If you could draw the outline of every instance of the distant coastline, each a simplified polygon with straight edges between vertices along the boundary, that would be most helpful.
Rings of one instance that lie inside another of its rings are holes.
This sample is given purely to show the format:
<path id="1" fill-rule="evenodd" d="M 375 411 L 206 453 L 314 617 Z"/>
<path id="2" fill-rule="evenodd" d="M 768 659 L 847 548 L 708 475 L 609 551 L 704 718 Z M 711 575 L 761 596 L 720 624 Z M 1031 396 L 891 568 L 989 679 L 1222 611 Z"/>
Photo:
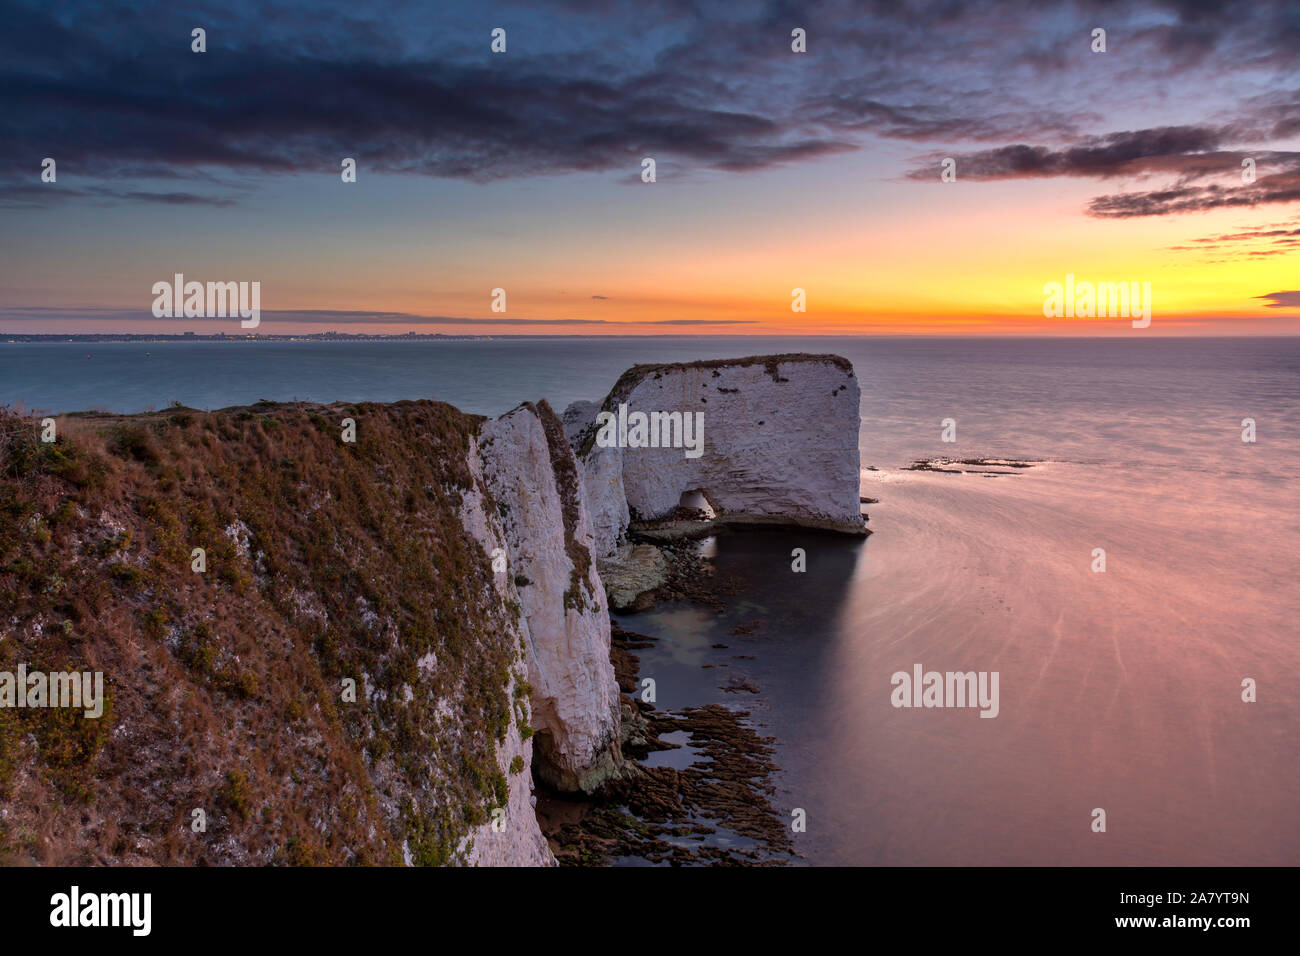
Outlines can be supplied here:
<path id="1" fill-rule="evenodd" d="M 390 342 L 435 341 L 445 342 L 531 340 L 679 340 L 688 338 L 698 341 L 747 339 L 791 339 L 790 333 L 727 332 L 723 333 L 586 333 L 520 332 L 485 334 L 429 333 L 352 333 L 335 331 L 289 334 L 247 332 L 229 333 L 25 333 L 0 331 L 0 344 L 57 343 L 286 342 Z M 991 334 L 977 335 L 918 333 L 800 333 L 800 339 L 846 340 L 875 340 L 947 341 L 996 343 L 1011 341 L 1031 342 L 1056 341 L 1096 342 L 1125 340 L 1130 346 L 1154 342 L 1209 340 L 1286 340 L 1300 337 L 1298 330 L 1286 332 L 1223 334 L 1178 334 L 1155 335 L 1138 340 L 1124 334 Z"/>
<path id="2" fill-rule="evenodd" d="M 461 335 L 438 333 L 363 334 L 332 332 L 292 334 L 222 333 L 197 333 L 189 332 L 173 334 L 133 333 L 72 333 L 66 334 L 0 333 L 0 344 L 39 342 L 135 342 L 139 343 L 178 341 L 182 342 L 205 341 L 225 342 L 238 341 L 398 341 L 425 340 L 493 340 L 504 336 Z"/>

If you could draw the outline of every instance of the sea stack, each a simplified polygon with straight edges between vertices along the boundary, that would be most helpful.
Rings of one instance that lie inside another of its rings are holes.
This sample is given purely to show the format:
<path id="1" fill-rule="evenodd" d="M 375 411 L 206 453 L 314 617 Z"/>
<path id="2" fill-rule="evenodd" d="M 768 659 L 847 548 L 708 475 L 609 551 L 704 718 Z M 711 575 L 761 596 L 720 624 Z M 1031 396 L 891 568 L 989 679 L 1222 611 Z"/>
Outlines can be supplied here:
<path id="1" fill-rule="evenodd" d="M 815 528 L 854 534 L 867 533 L 859 508 L 859 386 L 850 361 L 830 354 L 784 354 L 699 362 L 636 366 L 624 373 L 603 401 L 574 403 L 564 413 L 566 431 L 576 450 L 598 555 L 612 555 L 629 532 L 672 521 L 685 497 L 698 492 L 714 514 L 713 525 L 779 525 Z M 602 412 L 622 422 L 634 413 L 696 415 L 703 424 L 703 448 L 697 456 L 664 440 L 658 447 L 638 446 L 638 440 L 598 441 Z"/>

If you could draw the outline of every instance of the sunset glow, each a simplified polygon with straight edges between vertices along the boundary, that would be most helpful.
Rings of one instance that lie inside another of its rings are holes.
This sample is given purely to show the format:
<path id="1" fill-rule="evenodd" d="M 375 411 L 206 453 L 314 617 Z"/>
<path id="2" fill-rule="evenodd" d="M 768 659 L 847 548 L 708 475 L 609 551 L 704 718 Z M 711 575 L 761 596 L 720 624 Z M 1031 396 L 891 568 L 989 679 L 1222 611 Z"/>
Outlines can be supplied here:
<path id="1" fill-rule="evenodd" d="M 179 331 L 148 313 L 150 284 L 173 274 L 262 282 L 266 334 L 345 329 L 463 333 L 933 333 L 1124 334 L 1124 318 L 1045 319 L 1042 286 L 1065 276 L 1152 284 L 1153 334 L 1287 334 L 1297 331 L 1297 250 L 1300 246 L 1300 106 L 1289 51 L 1258 45 L 1281 27 L 1223 21 L 1204 55 L 1188 55 L 1177 41 L 1184 26 L 1148 13 L 1113 14 L 1106 53 L 1090 51 L 1088 11 L 1007 18 L 970 10 L 917 35 L 912 21 L 830 3 L 809 17 L 810 50 L 798 55 L 758 7 L 739 11 L 734 32 L 664 10 L 663 31 L 637 30 L 637 7 L 545 20 L 507 3 L 493 11 L 518 37 L 505 57 L 447 39 L 393 50 L 391 39 L 425 34 L 430 15 L 408 9 L 403 24 L 347 8 L 311 27 L 244 26 L 254 11 L 235 5 L 211 27 L 233 57 L 194 59 L 132 79 L 114 78 L 113 25 L 89 11 L 57 22 L 32 8 L 4 38 L 16 96 L 0 193 L 5 258 L 0 332 Z M 265 87 L 259 113 L 244 114 L 242 77 L 253 68 L 298 85 L 302 66 L 281 50 L 294 37 L 321 93 L 303 106 Z M 373 34 L 368 76 L 329 53 L 332 37 Z M 438 37 L 474 35 L 481 25 L 463 11 L 440 11 Z M 160 53 L 185 23 L 164 10 L 144 28 Z M 201 98 L 205 133 L 158 104 Z M 1031 53 L 1049 42 L 1074 53 L 1047 61 Z M 57 182 L 40 180 L 42 156 L 59 160 Z M 341 156 L 357 159 L 357 181 L 340 182 Z M 687 76 L 718 80 L 711 98 L 686 83 Z M 655 182 L 641 180 L 644 156 L 657 159 Z M 791 311 L 793 289 L 806 290 L 807 312 Z M 491 310 L 494 288 L 507 290 L 506 312 Z M 90 92 L 102 84 L 114 91 L 107 109 Z M 56 90 L 40 79 L 50 69 L 67 74 Z M 941 181 L 942 160 L 955 161 L 955 181 Z"/>

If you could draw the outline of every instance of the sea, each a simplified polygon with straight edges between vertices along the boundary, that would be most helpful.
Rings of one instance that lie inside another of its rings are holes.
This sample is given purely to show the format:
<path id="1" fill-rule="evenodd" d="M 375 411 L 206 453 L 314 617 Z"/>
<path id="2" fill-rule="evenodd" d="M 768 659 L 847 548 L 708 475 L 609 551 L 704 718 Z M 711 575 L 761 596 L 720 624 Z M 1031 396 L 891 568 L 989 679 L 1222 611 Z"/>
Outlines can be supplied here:
<path id="1" fill-rule="evenodd" d="M 721 611 L 674 603 L 620 618 L 622 626 L 658 639 L 640 654 L 642 675 L 655 677 L 660 709 L 719 702 L 744 711 L 776 747 L 773 805 L 804 828 L 793 835 L 798 862 L 810 865 L 1300 865 L 1300 338 L 1112 338 L 808 337 L 611 337 L 345 342 L 0 343 L 0 401 L 34 413 L 159 410 L 173 402 L 209 409 L 268 400 L 354 401 L 435 398 L 487 416 L 545 396 L 558 411 L 576 399 L 599 399 L 629 365 L 799 351 L 836 353 L 852 360 L 862 391 L 859 437 L 868 539 L 783 531 L 725 534 L 705 543 L 720 574 L 746 583 Z M 998 673 L 998 716 L 981 718 L 979 707 L 897 707 L 894 678 L 919 666 L 924 671 Z M 980 459 L 1015 460 L 1028 468 L 980 466 Z M 791 568 L 796 547 L 806 554 L 806 571 Z M 690 746 L 659 759 L 693 760 Z"/>

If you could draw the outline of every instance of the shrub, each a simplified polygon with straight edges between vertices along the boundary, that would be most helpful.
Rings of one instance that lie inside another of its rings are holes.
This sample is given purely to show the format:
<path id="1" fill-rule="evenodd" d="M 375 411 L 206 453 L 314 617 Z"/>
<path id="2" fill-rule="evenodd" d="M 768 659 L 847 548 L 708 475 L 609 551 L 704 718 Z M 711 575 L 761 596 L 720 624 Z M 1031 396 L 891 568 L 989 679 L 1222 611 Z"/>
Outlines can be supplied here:
<path id="1" fill-rule="evenodd" d="M 222 792 L 222 797 L 226 805 L 242 820 L 247 820 L 251 801 L 251 791 L 247 775 L 242 770 L 227 770 L 225 777 L 226 782 Z"/>
<path id="2" fill-rule="evenodd" d="M 135 565 L 120 561 L 109 564 L 107 571 L 116 582 L 124 587 L 139 587 L 144 581 L 146 576 L 143 570 Z"/>
<path id="3" fill-rule="evenodd" d="M 508 804 L 509 790 L 509 786 L 505 775 L 499 772 L 492 773 L 491 781 L 496 807 L 504 807 Z"/>
<path id="4" fill-rule="evenodd" d="M 147 464 L 156 465 L 162 460 L 155 439 L 144 425 L 132 422 L 120 424 L 111 429 L 109 436 L 108 447 L 113 454 Z"/>

